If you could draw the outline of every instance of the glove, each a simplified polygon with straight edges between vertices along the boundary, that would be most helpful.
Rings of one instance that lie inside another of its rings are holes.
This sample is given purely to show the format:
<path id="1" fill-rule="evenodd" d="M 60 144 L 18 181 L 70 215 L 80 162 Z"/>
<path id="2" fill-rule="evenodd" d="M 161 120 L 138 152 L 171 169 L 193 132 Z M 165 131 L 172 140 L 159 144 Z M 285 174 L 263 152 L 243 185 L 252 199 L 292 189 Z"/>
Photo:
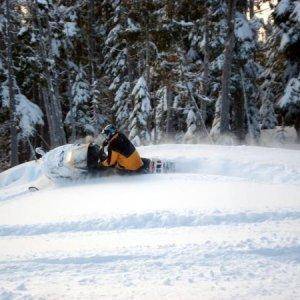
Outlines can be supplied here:
<path id="1" fill-rule="evenodd" d="M 108 140 L 104 140 L 104 142 L 102 144 L 102 148 L 106 147 L 108 144 Z"/>

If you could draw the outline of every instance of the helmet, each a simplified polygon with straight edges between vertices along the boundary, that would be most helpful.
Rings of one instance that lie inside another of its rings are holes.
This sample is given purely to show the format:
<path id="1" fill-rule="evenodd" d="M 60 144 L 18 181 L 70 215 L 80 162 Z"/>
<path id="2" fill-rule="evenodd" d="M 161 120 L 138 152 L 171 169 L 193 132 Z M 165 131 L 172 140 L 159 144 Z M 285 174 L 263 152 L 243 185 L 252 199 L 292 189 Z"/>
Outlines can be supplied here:
<path id="1" fill-rule="evenodd" d="M 106 136 L 108 140 L 112 138 L 117 132 L 117 130 L 115 126 L 111 124 L 110 124 L 106 126 L 105 127 L 102 131 L 102 135 L 103 134 Z"/>

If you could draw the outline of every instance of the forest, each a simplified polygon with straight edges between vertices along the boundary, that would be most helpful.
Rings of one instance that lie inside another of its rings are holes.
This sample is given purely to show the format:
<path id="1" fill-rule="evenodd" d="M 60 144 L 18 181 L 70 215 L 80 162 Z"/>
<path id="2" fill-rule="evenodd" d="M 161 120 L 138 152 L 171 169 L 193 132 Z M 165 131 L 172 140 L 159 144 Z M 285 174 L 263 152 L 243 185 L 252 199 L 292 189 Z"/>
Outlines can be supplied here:
<path id="1" fill-rule="evenodd" d="M 300 1 L 290 0 L 273 1 L 259 0 L 81 0 L 1 0 L 0 5 L 0 171 L 37 157 L 34 148 L 42 146 L 46 151 L 67 143 L 79 142 L 87 136 L 97 137 L 106 124 L 113 123 L 130 138 L 136 146 L 163 143 L 226 143 L 259 145 L 262 131 L 276 128 L 278 139 L 284 138 L 284 126 L 294 126 L 300 143 Z M 267 14 L 267 19 L 262 19 L 261 14 Z"/>

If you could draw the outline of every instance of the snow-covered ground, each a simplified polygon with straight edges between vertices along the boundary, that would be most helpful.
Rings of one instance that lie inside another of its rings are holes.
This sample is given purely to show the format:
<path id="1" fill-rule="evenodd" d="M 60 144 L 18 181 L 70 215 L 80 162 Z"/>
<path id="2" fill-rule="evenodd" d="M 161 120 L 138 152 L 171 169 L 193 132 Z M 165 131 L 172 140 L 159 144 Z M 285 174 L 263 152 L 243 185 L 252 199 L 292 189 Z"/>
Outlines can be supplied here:
<path id="1" fill-rule="evenodd" d="M 177 170 L 174 174 L 119 176 L 70 182 L 50 183 L 43 173 L 41 162 L 30 162 L 0 174 L 0 299 L 300 299 L 300 151 L 270 148 L 238 146 L 174 145 L 146 146 L 139 149 L 143 156 L 173 159 L 177 161 Z M 29 185 L 39 185 L 42 189 L 37 192 L 26 192 Z"/>

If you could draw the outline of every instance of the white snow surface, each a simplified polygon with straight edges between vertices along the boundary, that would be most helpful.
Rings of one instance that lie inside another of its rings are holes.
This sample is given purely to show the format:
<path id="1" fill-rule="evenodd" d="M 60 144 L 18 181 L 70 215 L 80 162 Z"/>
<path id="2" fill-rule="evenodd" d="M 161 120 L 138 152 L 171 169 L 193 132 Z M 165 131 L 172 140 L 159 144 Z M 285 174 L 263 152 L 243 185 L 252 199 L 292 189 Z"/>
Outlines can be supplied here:
<path id="1" fill-rule="evenodd" d="M 293 150 L 245 146 L 187 145 L 158 145 L 138 148 L 143 157 L 156 157 L 176 160 L 176 173 L 166 174 L 127 176 L 117 176 L 80 180 L 73 182 L 50 182 L 43 172 L 43 160 L 25 163 L 0 174 L 0 299 L 300 299 L 300 151 Z M 27 193 L 27 186 L 38 185 L 41 191 Z"/>

